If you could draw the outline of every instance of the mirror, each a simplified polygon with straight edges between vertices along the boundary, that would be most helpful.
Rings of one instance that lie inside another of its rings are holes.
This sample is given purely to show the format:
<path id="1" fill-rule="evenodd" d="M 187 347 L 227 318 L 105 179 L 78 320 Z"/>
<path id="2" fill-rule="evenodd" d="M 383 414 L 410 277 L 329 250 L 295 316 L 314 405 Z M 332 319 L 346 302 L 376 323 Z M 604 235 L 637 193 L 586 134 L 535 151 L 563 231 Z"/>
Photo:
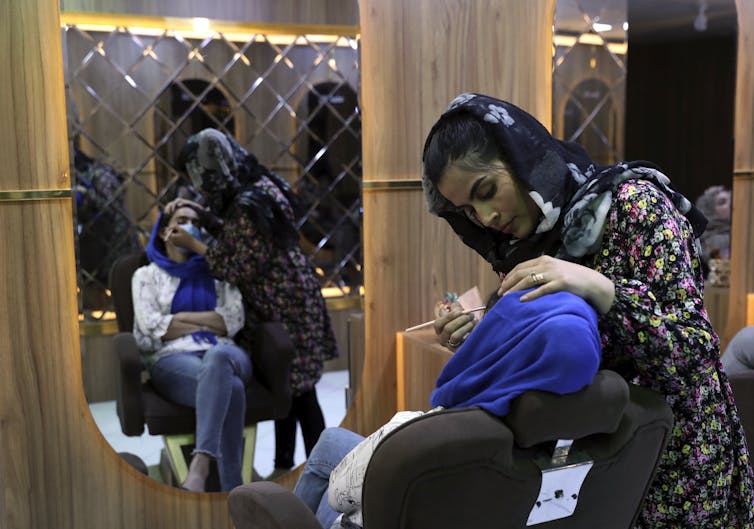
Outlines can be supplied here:
<path id="1" fill-rule="evenodd" d="M 727 256 L 730 238 L 730 200 L 723 192 L 719 198 L 729 207 L 717 209 L 712 203 L 717 199 L 705 193 L 716 193 L 718 188 L 731 191 L 733 182 L 735 93 L 736 89 L 737 19 L 735 0 L 695 0 L 655 3 L 644 0 L 629 0 L 629 68 L 627 98 L 626 151 L 628 157 L 653 160 L 669 175 L 676 188 L 699 206 L 710 221 L 701 239 L 703 266 L 706 278 L 705 301 L 713 326 L 719 333 L 723 331 L 727 317 Z M 719 266 L 721 273 L 710 273 L 715 255 L 726 261 Z M 656 12 L 651 17 L 647 11 L 650 3 Z"/>
<path id="2" fill-rule="evenodd" d="M 553 87 L 553 134 L 559 138 L 580 143 L 587 151 L 595 162 L 602 165 L 612 164 L 624 158 L 624 135 L 627 65 L 627 0 L 605 0 L 585 2 L 578 0 L 558 0 L 556 4 L 554 28 Z"/>
<path id="3" fill-rule="evenodd" d="M 345 414 L 345 390 L 349 383 L 349 324 L 360 311 L 362 289 L 361 234 L 361 125 L 358 102 L 359 78 L 357 27 L 352 34 L 333 34 L 330 26 L 312 27 L 265 33 L 242 26 L 219 33 L 210 29 L 168 28 L 154 21 L 152 28 L 69 23 L 63 33 L 74 187 L 76 193 L 75 212 L 80 319 L 82 324 L 82 356 L 85 391 L 95 418 L 116 452 L 134 452 L 146 462 L 151 476 L 169 483 L 171 469 L 161 437 L 124 435 L 115 410 L 117 364 L 112 346 L 116 318 L 107 276 L 116 259 L 145 247 L 160 207 L 177 196 L 194 197 L 190 184 L 175 168 L 176 157 L 189 135 L 210 126 L 229 133 L 262 163 L 289 182 L 303 205 L 296 213 L 302 244 L 317 272 L 336 335 L 341 358 L 329 362 L 317 391 L 327 427 L 338 425 Z M 258 425 L 254 468 L 262 477 L 272 473 L 274 440 L 271 421 Z M 304 461 L 303 443 L 298 437 L 295 465 Z"/>
<path id="4" fill-rule="evenodd" d="M 730 237 L 730 200 L 727 191 L 732 189 L 737 30 L 737 14 L 734 0 L 675 0 L 671 3 L 651 0 L 557 0 L 555 11 L 553 77 L 553 132 L 557 137 L 580 142 L 598 163 L 606 164 L 621 160 L 648 160 L 657 164 L 670 178 L 676 188 L 702 208 L 711 221 L 702 241 L 704 266 L 707 279 L 705 302 L 714 328 L 721 332 L 727 320 L 727 287 L 714 278 L 726 277 L 724 262 Z M 722 273 L 708 273 L 715 262 L 708 255 L 720 255 Z M 716 201 L 727 204 L 728 208 L 715 208 Z"/>

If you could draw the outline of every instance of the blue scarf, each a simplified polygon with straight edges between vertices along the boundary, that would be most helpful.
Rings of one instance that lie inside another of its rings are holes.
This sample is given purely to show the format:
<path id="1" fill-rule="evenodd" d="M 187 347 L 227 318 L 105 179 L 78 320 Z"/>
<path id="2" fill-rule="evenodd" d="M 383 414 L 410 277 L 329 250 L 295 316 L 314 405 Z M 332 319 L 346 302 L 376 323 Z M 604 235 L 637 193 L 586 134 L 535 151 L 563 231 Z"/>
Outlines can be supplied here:
<path id="1" fill-rule="evenodd" d="M 185 263 L 179 263 L 171 260 L 156 247 L 155 242 L 159 236 L 159 227 L 162 214 L 161 212 L 151 234 L 146 250 L 148 260 L 164 270 L 170 275 L 181 279 L 172 301 L 171 313 L 208 311 L 216 309 L 217 300 L 214 280 L 210 274 L 207 263 L 202 256 L 195 254 L 191 255 Z M 216 344 L 217 340 L 214 334 L 208 331 L 196 331 L 191 335 L 197 343 L 205 343 Z"/>
<path id="2" fill-rule="evenodd" d="M 521 302 L 519 298 L 525 291 L 517 291 L 503 296 L 483 318 L 468 338 L 446 365 L 438 378 L 430 398 L 431 406 L 458 407 L 479 407 L 497 416 L 505 416 L 513 399 L 527 390 L 540 390 L 560 394 L 575 392 L 590 384 L 599 367 L 601 356 L 601 344 L 595 311 L 584 299 L 567 292 L 556 292 L 531 301 Z"/>

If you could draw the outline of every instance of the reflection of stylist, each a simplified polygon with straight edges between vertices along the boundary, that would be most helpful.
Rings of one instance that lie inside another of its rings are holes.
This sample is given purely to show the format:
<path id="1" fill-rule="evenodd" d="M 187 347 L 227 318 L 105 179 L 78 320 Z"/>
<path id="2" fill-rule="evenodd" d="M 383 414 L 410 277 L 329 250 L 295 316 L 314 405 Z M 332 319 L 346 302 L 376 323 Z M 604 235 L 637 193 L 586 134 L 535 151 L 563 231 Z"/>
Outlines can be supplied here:
<path id="1" fill-rule="evenodd" d="M 579 145 L 555 140 L 536 119 L 510 103 L 482 95 L 464 94 L 454 100 L 429 133 L 424 150 L 424 184 L 430 212 L 445 218 L 463 241 L 490 262 L 495 271 L 505 274 L 499 292 L 505 296 L 534 288 L 520 297 L 523 303 L 564 290 L 584 298 L 598 311 L 603 350 L 602 367 L 617 371 L 627 379 L 664 394 L 675 415 L 675 427 L 640 515 L 641 527 L 706 528 L 752 528 L 754 524 L 754 491 L 749 456 L 728 380 L 719 363 L 719 342 L 704 311 L 702 277 L 695 236 L 704 229 L 704 219 L 689 201 L 671 188 L 668 178 L 646 161 L 598 168 Z M 440 326 L 441 337 L 459 339 Z"/>
<path id="2" fill-rule="evenodd" d="M 177 232 L 189 238 L 200 237 L 197 213 L 189 207 L 173 209 L 172 214 L 161 215 L 154 229 L 146 252 L 151 264 L 137 269 L 132 278 L 132 288 L 135 320 L 134 334 L 140 348 L 145 354 L 153 385 L 171 401 L 196 409 L 196 445 L 184 488 L 199 492 L 204 491 L 210 459 L 217 459 L 221 489 L 227 491 L 241 484 L 243 433 L 246 399 L 245 386 L 251 376 L 252 368 L 249 356 L 230 339 L 243 327 L 244 317 L 240 292 L 229 284 L 216 281 L 211 277 L 203 258 L 169 242 Z"/>
<path id="3" fill-rule="evenodd" d="M 298 236 L 290 203 L 292 197 L 290 187 L 276 175 L 257 162 L 256 158 L 239 146 L 232 137 L 213 129 L 206 129 L 188 139 L 179 164 L 188 174 L 195 188 L 205 196 L 212 214 L 219 216 L 222 226 L 214 230 L 216 241 L 208 246 L 178 233 L 174 244 L 183 245 L 205 256 L 212 275 L 239 286 L 243 295 L 248 323 L 264 321 L 282 321 L 296 348 L 290 371 L 293 399 L 291 411 L 287 418 L 275 422 L 276 440 L 275 468 L 279 471 L 293 467 L 297 422 L 301 427 L 307 456 L 326 424 L 316 395 L 315 385 L 321 376 L 324 361 L 337 356 L 335 340 L 319 283 L 306 257 L 298 245 Z M 179 199 L 165 209 L 190 202 Z M 196 204 L 192 205 L 206 215 Z"/>

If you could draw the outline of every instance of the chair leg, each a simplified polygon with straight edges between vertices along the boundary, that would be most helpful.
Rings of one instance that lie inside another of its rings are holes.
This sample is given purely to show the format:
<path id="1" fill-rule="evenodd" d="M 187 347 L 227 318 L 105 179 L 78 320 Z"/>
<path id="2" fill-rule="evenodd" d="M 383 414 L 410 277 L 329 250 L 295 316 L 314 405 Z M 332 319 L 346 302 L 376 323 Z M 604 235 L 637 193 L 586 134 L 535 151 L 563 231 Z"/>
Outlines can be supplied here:
<path id="1" fill-rule="evenodd" d="M 244 483 L 248 483 L 253 481 L 253 468 L 257 429 L 256 424 L 255 424 L 244 427 L 244 445 L 242 467 L 242 478 Z"/>
<path id="2" fill-rule="evenodd" d="M 176 478 L 178 485 L 184 482 L 188 473 L 189 463 L 184 456 L 182 446 L 191 445 L 195 443 L 195 434 L 179 435 L 163 436 L 163 439 L 173 474 Z M 242 466 L 242 478 L 244 483 L 250 483 L 253 479 L 253 466 L 257 432 L 256 424 L 244 427 L 244 444 Z"/>
<path id="3" fill-rule="evenodd" d="M 188 463 L 183 453 L 182 446 L 193 444 L 195 443 L 195 438 L 194 434 L 186 434 L 184 435 L 177 435 L 163 436 L 163 441 L 165 445 L 171 467 L 178 484 L 182 484 L 186 479 L 188 472 Z"/>

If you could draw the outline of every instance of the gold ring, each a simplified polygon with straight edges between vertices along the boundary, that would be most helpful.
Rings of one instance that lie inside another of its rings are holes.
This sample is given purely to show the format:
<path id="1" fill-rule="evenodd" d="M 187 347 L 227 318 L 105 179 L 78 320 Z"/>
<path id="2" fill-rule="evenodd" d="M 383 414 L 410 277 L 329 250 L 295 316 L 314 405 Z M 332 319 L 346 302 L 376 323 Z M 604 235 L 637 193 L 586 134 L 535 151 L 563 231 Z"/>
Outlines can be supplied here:
<path id="1" fill-rule="evenodd" d="M 533 271 L 530 275 L 531 280 L 532 284 L 536 285 L 540 285 L 544 283 L 545 282 L 543 274 L 534 272 Z"/>

